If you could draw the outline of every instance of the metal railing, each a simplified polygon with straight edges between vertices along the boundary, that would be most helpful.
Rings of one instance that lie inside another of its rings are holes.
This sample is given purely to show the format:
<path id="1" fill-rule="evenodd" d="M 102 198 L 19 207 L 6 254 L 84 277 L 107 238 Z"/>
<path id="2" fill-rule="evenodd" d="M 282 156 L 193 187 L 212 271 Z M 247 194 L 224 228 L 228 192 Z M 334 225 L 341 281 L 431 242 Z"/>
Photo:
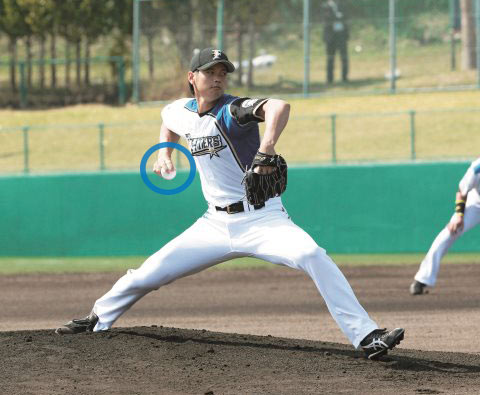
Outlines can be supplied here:
<path id="1" fill-rule="evenodd" d="M 480 144 L 480 108 L 417 111 L 416 110 L 380 113 L 338 113 L 292 117 L 289 122 L 288 131 L 279 142 L 282 154 L 292 163 L 327 163 L 336 164 L 353 162 L 439 160 L 477 157 Z M 0 173 L 23 172 L 23 173 L 53 171 L 97 171 L 133 169 L 137 168 L 145 151 L 157 141 L 161 120 L 115 123 L 102 122 L 94 124 L 52 125 L 0 128 Z M 187 162 L 175 151 L 177 168 L 187 167 Z M 313 133 L 305 137 L 300 134 L 307 129 Z"/>

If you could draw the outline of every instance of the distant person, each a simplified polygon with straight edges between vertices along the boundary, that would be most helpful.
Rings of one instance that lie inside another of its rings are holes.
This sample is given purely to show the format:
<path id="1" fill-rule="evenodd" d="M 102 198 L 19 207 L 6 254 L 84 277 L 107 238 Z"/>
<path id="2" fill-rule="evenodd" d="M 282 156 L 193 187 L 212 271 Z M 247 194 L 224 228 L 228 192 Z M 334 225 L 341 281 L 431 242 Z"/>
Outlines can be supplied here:
<path id="1" fill-rule="evenodd" d="M 349 29 L 346 20 L 345 11 L 338 0 L 327 0 L 323 3 L 322 10 L 324 27 L 323 32 L 323 39 L 326 45 L 327 65 L 327 83 L 331 84 L 334 79 L 334 73 L 335 53 L 339 50 L 342 66 L 342 82 L 348 82 L 349 64 L 347 45 L 349 37 Z"/>
<path id="2" fill-rule="evenodd" d="M 441 260 L 448 250 L 460 236 L 480 223 L 480 157 L 472 163 L 459 183 L 459 189 L 456 195 L 456 201 L 455 212 L 446 227 L 438 234 L 426 256 L 422 262 L 413 282 L 410 287 L 410 294 L 417 295 L 424 293 L 426 286 L 434 286 L 436 282 Z"/>

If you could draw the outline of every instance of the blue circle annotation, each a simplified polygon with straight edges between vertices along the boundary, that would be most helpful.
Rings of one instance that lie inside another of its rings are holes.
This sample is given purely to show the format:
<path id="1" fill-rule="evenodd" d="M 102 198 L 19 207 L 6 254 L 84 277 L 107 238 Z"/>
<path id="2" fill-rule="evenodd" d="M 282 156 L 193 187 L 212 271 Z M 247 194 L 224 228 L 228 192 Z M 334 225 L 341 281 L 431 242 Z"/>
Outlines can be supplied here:
<path id="1" fill-rule="evenodd" d="M 164 142 L 155 145 L 148 149 L 143 156 L 140 165 L 140 171 L 143 182 L 154 192 L 165 195 L 172 195 L 177 194 L 183 191 L 193 182 L 196 172 L 196 165 L 193 157 L 189 150 L 183 146 L 179 144 L 171 142 Z M 183 184 L 176 188 L 172 189 L 164 189 L 157 186 L 153 184 L 150 180 L 147 175 L 146 168 L 147 162 L 150 156 L 156 151 L 162 148 L 168 148 L 175 148 L 179 150 L 184 153 L 188 160 L 190 164 L 190 171 L 189 175 L 187 179 Z"/>

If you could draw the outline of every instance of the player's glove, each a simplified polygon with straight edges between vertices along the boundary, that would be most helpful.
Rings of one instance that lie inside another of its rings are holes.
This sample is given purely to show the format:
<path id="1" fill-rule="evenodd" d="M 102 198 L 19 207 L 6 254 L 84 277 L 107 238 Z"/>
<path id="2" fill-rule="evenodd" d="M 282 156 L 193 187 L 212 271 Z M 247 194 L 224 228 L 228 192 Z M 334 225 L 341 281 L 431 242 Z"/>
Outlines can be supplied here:
<path id="1" fill-rule="evenodd" d="M 279 196 L 286 190 L 287 182 L 287 164 L 283 157 L 279 155 L 269 155 L 259 152 L 257 152 L 250 168 L 246 172 L 245 176 L 242 183 L 245 187 L 247 202 L 252 205 L 256 205 L 261 204 L 273 197 Z M 269 174 L 258 174 L 253 171 L 258 165 L 265 166 L 270 166 L 274 167 L 274 171 Z"/>

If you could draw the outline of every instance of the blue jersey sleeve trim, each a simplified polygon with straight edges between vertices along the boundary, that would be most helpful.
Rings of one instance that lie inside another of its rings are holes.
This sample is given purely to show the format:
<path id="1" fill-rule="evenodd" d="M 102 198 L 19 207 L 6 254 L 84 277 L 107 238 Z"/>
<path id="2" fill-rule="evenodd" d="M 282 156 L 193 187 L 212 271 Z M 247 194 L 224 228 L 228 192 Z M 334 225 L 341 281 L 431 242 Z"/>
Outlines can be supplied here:
<path id="1" fill-rule="evenodd" d="M 190 111 L 193 112 L 197 113 L 198 111 L 198 107 L 196 99 L 192 99 L 185 104 L 184 108 L 185 108 Z"/>

